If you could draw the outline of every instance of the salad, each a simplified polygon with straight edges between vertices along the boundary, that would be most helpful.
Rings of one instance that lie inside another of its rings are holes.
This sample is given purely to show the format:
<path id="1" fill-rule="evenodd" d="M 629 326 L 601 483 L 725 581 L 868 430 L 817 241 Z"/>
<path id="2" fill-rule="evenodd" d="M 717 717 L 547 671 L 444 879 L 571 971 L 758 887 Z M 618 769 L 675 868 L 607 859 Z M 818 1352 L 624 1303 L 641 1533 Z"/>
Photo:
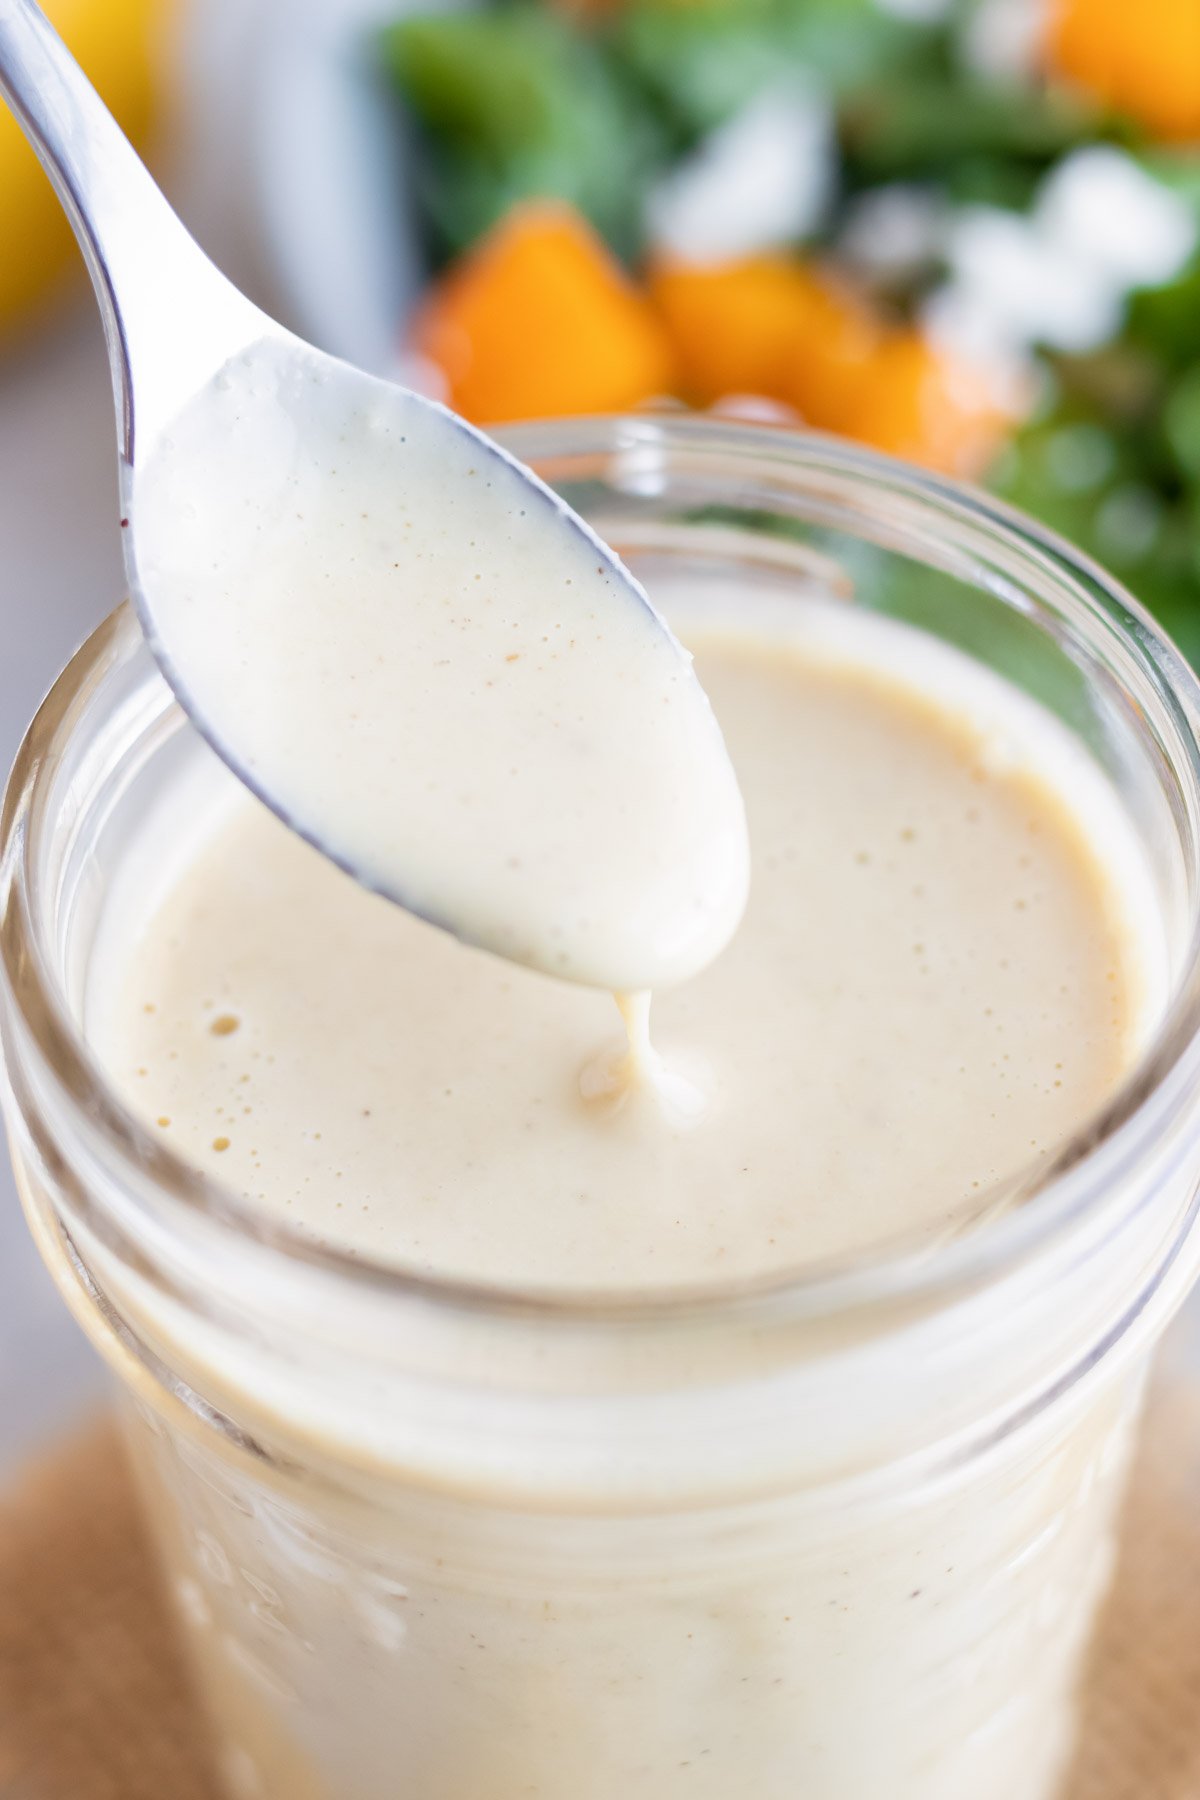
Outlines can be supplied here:
<path id="1" fill-rule="evenodd" d="M 385 34 L 385 67 L 421 139 L 419 204 L 432 279 L 408 331 L 433 387 L 478 423 L 669 404 L 728 408 L 835 432 L 953 475 L 987 482 L 1097 555 L 1159 613 L 1185 649 L 1200 662 L 1200 3 L 1190 0 L 871 0 L 492 0 L 471 10 L 406 14 Z"/>

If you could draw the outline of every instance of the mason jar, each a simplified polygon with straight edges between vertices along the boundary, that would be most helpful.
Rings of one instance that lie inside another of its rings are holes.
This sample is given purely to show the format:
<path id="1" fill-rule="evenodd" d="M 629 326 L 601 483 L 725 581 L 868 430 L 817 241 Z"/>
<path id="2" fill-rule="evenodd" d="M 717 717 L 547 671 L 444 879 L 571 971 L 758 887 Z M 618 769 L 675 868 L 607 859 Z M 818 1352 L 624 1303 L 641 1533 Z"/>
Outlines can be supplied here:
<path id="1" fill-rule="evenodd" d="M 0 990 L 11 1146 L 28 1222 L 68 1304 L 117 1375 L 132 1455 L 229 1794 L 245 1800 L 1036 1800 L 1056 1794 L 1071 1750 L 1082 1659 L 1111 1567 L 1118 1508 L 1151 1350 L 1195 1275 L 1200 1053 L 1197 683 L 1149 618 L 1103 574 L 1035 525 L 977 496 L 836 443 L 776 430 L 669 416 L 526 426 L 507 441 L 612 541 L 644 580 L 717 577 L 806 606 L 814 595 L 889 612 L 989 665 L 1058 714 L 1109 779 L 1145 852 L 1167 943 L 1171 993 L 1151 1046 L 1108 1105 L 1047 1164 L 997 1190 L 973 1225 L 936 1243 L 896 1240 L 852 1259 L 709 1290 L 570 1297 L 423 1278 L 313 1243 L 195 1172 L 125 1110 L 88 1046 L 89 1006 L 108 908 L 172 854 L 172 821 L 186 816 L 213 756 L 177 708 L 124 607 L 80 651 L 43 706 L 16 761 L 3 816 Z"/>

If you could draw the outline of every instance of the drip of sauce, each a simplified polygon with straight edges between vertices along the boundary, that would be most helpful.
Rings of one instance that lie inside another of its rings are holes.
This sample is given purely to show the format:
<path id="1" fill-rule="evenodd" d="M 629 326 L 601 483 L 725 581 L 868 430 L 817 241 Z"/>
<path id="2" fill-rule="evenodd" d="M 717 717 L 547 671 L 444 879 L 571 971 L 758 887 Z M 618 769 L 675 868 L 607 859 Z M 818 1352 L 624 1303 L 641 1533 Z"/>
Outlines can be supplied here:
<path id="1" fill-rule="evenodd" d="M 603 1111 L 614 1112 L 631 1100 L 648 1102 L 660 1109 L 664 1119 L 684 1125 L 700 1121 L 708 1105 L 704 1084 L 667 1063 L 654 1046 L 650 1033 L 651 993 L 645 991 L 614 996 L 626 1033 L 623 1041 L 589 1059 L 580 1072 L 580 1091 L 586 1103 Z"/>

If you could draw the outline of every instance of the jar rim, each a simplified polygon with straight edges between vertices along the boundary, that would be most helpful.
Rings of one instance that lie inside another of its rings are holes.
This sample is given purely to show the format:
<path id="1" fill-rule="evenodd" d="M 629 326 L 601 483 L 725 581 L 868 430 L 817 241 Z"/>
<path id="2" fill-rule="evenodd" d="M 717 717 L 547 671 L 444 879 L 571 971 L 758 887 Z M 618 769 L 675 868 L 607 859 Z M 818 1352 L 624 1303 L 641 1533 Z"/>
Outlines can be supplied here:
<path id="1" fill-rule="evenodd" d="M 924 1234 L 906 1233 L 849 1255 L 745 1278 L 627 1293 L 572 1289 L 570 1293 L 425 1274 L 318 1243 L 295 1228 L 273 1220 L 154 1138 L 108 1085 L 52 967 L 37 917 L 35 855 L 45 792 L 84 697 L 130 617 L 127 605 L 109 616 L 76 652 L 43 701 L 17 752 L 0 814 L 0 997 L 12 1010 L 58 1088 L 100 1134 L 112 1163 L 151 1182 L 159 1212 L 204 1220 L 220 1231 L 353 1288 L 485 1315 L 517 1315 L 593 1325 L 680 1320 L 827 1317 L 871 1305 L 936 1301 L 1005 1273 L 1097 1208 L 1117 1169 L 1155 1139 L 1163 1123 L 1200 1088 L 1200 877 L 1185 951 L 1165 1013 L 1144 1053 L 1105 1104 L 1039 1164 L 996 1185 L 994 1217 L 984 1201 L 973 1228 L 932 1245 Z M 496 433 L 514 454 L 529 462 L 617 453 L 657 444 L 806 469 L 865 483 L 938 511 L 944 520 L 1032 554 L 1071 588 L 1075 602 L 1117 626 L 1150 677 L 1185 749 L 1196 814 L 1200 818 L 1200 682 L 1160 626 L 1119 582 L 1050 529 L 978 490 L 824 435 L 695 415 L 650 414 L 532 421 Z"/>

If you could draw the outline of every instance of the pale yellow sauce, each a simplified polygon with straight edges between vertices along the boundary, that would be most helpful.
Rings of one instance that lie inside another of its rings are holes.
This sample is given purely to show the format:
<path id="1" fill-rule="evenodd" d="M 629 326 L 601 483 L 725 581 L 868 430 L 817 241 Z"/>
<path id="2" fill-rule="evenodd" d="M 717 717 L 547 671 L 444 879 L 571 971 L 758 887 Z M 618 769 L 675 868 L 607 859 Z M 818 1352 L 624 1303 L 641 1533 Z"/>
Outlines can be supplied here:
<path id="1" fill-rule="evenodd" d="M 1136 848 L 1099 773 L 1033 703 L 929 644 L 936 681 L 919 672 L 926 652 L 917 636 L 854 614 L 782 637 L 738 623 L 732 603 L 686 632 L 731 752 L 749 815 L 754 875 L 746 919 L 724 954 L 692 980 L 654 996 L 651 1046 L 643 1000 L 628 1004 L 629 1044 L 607 995 L 554 981 L 459 944 L 357 887 L 242 794 L 234 793 L 149 918 L 116 921 L 111 980 L 92 1006 L 92 1035 L 126 1098 L 183 1156 L 292 1225 L 363 1256 L 447 1276 L 561 1290 L 707 1284 L 813 1263 L 909 1233 L 955 1230 L 998 1182 L 1043 1159 L 1107 1097 L 1136 1054 L 1155 1006 L 1154 920 L 1140 909 Z"/>

